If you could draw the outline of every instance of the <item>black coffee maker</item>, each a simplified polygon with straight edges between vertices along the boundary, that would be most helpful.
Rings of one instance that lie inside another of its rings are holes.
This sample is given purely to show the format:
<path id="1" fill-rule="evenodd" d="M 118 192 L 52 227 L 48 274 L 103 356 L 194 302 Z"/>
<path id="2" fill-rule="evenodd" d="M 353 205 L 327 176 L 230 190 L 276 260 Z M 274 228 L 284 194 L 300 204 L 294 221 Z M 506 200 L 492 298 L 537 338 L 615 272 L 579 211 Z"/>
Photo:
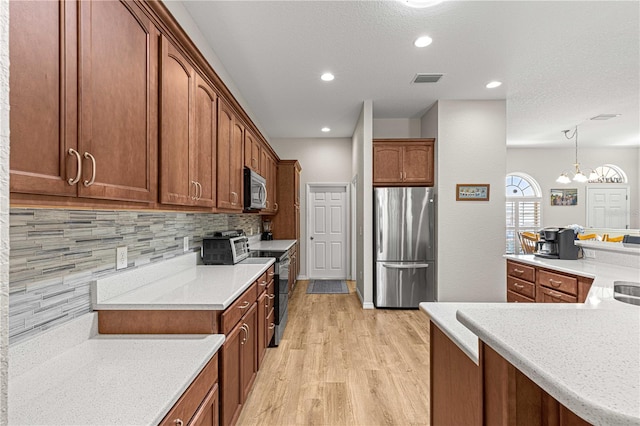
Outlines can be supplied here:
<path id="1" fill-rule="evenodd" d="M 540 240 L 536 244 L 536 250 L 534 255 L 539 257 L 555 259 L 574 260 L 579 258 L 580 248 L 574 244 L 576 238 L 574 230 L 570 228 L 545 228 L 540 231 Z"/>

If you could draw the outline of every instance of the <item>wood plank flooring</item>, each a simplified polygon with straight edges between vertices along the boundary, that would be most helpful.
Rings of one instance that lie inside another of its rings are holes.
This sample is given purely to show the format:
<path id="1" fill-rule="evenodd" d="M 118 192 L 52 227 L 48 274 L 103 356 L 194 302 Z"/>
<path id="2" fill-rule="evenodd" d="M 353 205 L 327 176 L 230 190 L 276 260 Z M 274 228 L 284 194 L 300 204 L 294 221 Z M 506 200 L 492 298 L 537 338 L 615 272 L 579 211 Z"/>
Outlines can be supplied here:
<path id="1" fill-rule="evenodd" d="M 299 281 L 291 296 L 287 328 L 279 347 L 268 349 L 263 364 L 237 424 L 244 425 L 429 425 L 429 323 L 426 315 L 419 310 L 363 310 L 355 291 L 355 282 L 348 282 L 350 294 L 306 294 L 308 281 Z"/>

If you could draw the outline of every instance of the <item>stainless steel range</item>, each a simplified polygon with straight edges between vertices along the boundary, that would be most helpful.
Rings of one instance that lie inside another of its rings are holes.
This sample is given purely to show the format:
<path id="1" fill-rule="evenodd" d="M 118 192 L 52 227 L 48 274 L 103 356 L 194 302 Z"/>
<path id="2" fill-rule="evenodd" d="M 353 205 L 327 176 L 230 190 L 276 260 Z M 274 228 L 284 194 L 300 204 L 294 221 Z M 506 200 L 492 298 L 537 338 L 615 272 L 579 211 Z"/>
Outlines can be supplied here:
<path id="1" fill-rule="evenodd" d="M 276 259 L 275 266 L 275 277 L 274 275 L 275 293 L 279 295 L 275 300 L 274 307 L 274 311 L 276 323 L 276 329 L 273 340 L 269 344 L 270 347 L 278 346 L 284 332 L 287 323 L 288 313 L 289 285 L 288 286 L 290 260 L 288 251 L 270 250 L 250 250 L 250 257 L 267 257 Z"/>

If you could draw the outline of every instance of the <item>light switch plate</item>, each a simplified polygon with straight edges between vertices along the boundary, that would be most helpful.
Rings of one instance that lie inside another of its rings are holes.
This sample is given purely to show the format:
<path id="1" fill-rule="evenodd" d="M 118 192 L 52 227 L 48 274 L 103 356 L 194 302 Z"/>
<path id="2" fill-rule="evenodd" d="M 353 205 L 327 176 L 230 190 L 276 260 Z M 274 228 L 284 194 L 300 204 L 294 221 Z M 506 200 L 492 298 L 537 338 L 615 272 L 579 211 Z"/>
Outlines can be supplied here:
<path id="1" fill-rule="evenodd" d="M 183 240 L 183 251 L 185 252 L 189 251 L 189 237 L 187 236 L 185 236 Z"/>
<path id="2" fill-rule="evenodd" d="M 122 247 L 117 247 L 116 250 L 116 270 L 118 270 L 126 268 L 128 263 L 127 248 L 126 246 Z"/>

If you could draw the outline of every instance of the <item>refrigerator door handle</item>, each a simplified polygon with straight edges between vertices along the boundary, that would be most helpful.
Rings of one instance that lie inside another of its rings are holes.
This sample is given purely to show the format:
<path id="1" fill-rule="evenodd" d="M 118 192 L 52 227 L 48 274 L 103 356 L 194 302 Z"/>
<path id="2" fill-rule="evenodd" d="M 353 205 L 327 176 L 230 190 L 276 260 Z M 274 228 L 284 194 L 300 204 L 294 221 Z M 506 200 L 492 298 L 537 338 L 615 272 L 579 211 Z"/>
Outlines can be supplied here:
<path id="1" fill-rule="evenodd" d="M 430 265 L 425 263 L 407 264 L 402 265 L 394 264 L 383 263 L 383 267 L 391 269 L 411 269 L 426 268 Z"/>

